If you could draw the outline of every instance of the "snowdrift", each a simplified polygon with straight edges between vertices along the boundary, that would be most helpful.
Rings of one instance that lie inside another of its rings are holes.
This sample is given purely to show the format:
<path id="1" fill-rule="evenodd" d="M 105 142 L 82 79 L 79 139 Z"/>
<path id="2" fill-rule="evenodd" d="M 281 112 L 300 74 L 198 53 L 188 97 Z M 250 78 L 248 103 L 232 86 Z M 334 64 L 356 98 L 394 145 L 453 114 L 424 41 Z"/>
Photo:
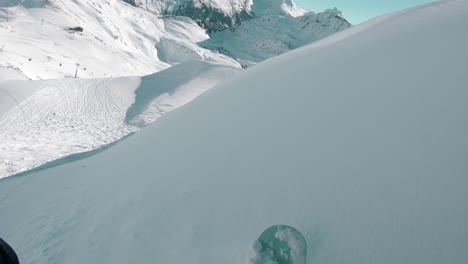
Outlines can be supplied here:
<path id="1" fill-rule="evenodd" d="M 373 20 L 314 44 L 259 64 L 229 82 L 211 90 L 193 102 L 166 116 L 136 135 L 100 154 L 88 159 L 24 176 L 4 179 L 0 185 L 0 234 L 16 248 L 22 261 L 26 263 L 244 263 L 250 259 L 248 245 L 268 227 L 277 224 L 291 225 L 301 231 L 307 241 L 308 263 L 390 264 L 397 263 L 466 263 L 468 259 L 468 177 L 468 150 L 467 57 L 468 35 L 462 34 L 468 21 L 468 2 L 460 0 L 433 3 Z"/>

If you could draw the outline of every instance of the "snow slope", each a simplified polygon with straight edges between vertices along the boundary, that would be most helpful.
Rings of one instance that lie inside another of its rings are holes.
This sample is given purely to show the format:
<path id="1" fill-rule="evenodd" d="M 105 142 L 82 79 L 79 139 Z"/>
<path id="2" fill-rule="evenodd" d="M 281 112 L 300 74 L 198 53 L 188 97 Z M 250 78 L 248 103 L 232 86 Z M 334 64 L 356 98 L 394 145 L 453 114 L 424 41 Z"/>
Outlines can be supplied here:
<path id="1" fill-rule="evenodd" d="M 179 64 L 161 72 L 145 77 L 125 77 L 110 79 L 64 79 L 41 81 L 11 81 L 0 83 L 0 141 L 0 178 L 16 174 L 77 153 L 88 152 L 103 147 L 139 130 L 164 114 L 190 101 L 205 91 L 238 72 L 240 69 L 199 61 L 195 61 Z"/>
<path id="2" fill-rule="evenodd" d="M 0 67 L 0 82 L 8 80 L 22 80 L 26 79 L 26 77 L 20 71 L 13 68 Z"/>
<path id="3" fill-rule="evenodd" d="M 255 17 L 270 16 L 287 16 L 292 17 L 304 15 L 307 11 L 299 7 L 291 0 L 164 0 L 160 1 L 156 0 L 144 1 L 141 0 L 135 5 L 140 6 L 164 15 L 176 15 L 189 17 L 195 21 L 201 26 L 206 29 L 209 33 L 231 29 L 235 26 Z"/>
<path id="4" fill-rule="evenodd" d="M 292 0 L 252 0 L 250 8 L 251 8 L 251 12 L 255 14 L 255 16 L 270 16 L 283 15 L 295 17 L 302 16 L 308 12 L 307 10 L 296 5 L 296 3 Z"/>
<path id="5" fill-rule="evenodd" d="M 205 31 L 189 19 L 173 17 L 162 19 L 158 15 L 141 8 L 137 8 L 118 0 L 85 0 L 81 1 L 57 0 L 49 0 L 40 8 L 26 8 L 22 6 L 4 7 L 9 2 L 0 2 L 0 68 L 7 67 L 22 71 L 30 79 L 42 79 L 74 77 L 77 63 L 79 64 L 78 76 L 84 78 L 100 78 L 122 76 L 139 76 L 152 74 L 175 64 L 193 58 L 184 56 L 186 51 L 200 55 L 205 60 L 240 67 L 236 61 L 221 54 L 200 48 L 196 43 L 210 38 Z M 163 49 L 154 47 L 162 40 L 185 46 L 185 50 L 179 52 L 170 47 Z M 175 54 L 178 59 L 169 58 L 171 62 L 161 60 L 161 54 Z M 84 32 L 74 32 L 65 28 L 81 26 Z M 20 2 L 27 7 L 31 7 L 30 2 Z"/>
<path id="6" fill-rule="evenodd" d="M 267 61 L 248 70 L 231 81 L 209 91 L 197 100 L 162 118 L 158 122 L 110 149 L 88 159 L 24 176 L 4 179 L 0 183 L 0 235 L 11 243 L 25 263 L 245 263 L 249 256 L 247 247 L 265 229 L 274 224 L 288 224 L 300 230 L 308 241 L 308 263 L 388 264 L 401 263 L 439 264 L 444 263 L 463 264 L 468 262 L 468 152 L 467 55 L 468 36 L 463 34 L 468 18 L 468 3 L 463 0 L 437 2 L 375 19 L 316 43 Z"/>

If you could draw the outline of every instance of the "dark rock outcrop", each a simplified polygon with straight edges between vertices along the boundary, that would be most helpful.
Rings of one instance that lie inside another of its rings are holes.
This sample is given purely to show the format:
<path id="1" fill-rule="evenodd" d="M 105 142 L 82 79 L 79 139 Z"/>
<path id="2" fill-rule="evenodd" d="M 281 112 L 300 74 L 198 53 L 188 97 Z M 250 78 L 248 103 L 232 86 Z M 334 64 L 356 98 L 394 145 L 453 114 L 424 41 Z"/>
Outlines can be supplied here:
<path id="1" fill-rule="evenodd" d="M 135 0 L 122 0 L 125 2 L 131 5 L 136 7 L 136 4 Z"/>
<path id="2" fill-rule="evenodd" d="M 243 21 L 252 18 L 252 15 L 245 10 L 240 11 L 235 13 L 231 16 L 222 11 L 212 7 L 202 2 L 198 2 L 197 0 L 193 0 L 186 3 L 179 5 L 178 9 L 177 9 L 170 14 L 180 16 L 184 16 L 189 17 L 195 21 L 198 25 L 207 30 L 208 34 L 214 31 L 220 31 L 231 28 L 235 25 L 239 24 Z"/>

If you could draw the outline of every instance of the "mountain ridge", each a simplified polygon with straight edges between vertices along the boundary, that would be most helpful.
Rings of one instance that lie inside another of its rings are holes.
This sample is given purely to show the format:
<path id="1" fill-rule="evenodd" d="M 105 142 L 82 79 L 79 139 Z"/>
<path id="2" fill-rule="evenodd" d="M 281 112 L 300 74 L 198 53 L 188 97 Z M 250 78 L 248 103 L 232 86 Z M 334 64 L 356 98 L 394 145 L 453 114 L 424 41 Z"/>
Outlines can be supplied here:
<path id="1" fill-rule="evenodd" d="M 291 11 L 299 8 L 292 1 L 287 3 L 278 0 L 269 12 L 258 15 L 252 14 L 264 0 L 218 0 L 146 1 L 98 0 L 83 0 L 79 2 L 62 0 L 28 0 L 24 1 L 0 0 L 0 37 L 5 40 L 0 47 L 0 67 L 14 69 L 30 79 L 65 78 L 73 77 L 78 69 L 78 77 L 91 78 L 101 78 L 123 76 L 147 75 L 188 60 L 207 60 L 237 67 L 248 67 L 270 57 L 280 54 L 350 27 L 348 22 L 339 27 L 333 26 L 344 21 L 340 16 L 329 16 L 318 23 L 313 22 L 328 12 L 316 13 L 308 12 L 301 16 L 294 16 L 303 13 Z M 234 47 L 221 42 L 226 39 L 238 39 L 239 51 Z M 274 27 L 278 28 L 277 40 L 271 40 L 272 36 L 265 31 Z M 252 45 L 252 51 L 259 52 L 258 56 L 246 53 L 248 45 Z M 158 8 L 165 11 L 164 15 L 158 12 Z M 289 9 L 291 14 L 280 13 Z M 182 7 L 185 2 L 190 8 Z"/>
<path id="2" fill-rule="evenodd" d="M 220 31 L 231 28 L 245 21 L 255 17 L 271 15 L 302 16 L 308 11 L 296 5 L 294 1 L 290 0 L 196 0 L 180 0 L 176 1 L 172 0 L 136 0 L 135 5 L 163 15 L 174 15 L 190 17 L 209 32 Z"/>

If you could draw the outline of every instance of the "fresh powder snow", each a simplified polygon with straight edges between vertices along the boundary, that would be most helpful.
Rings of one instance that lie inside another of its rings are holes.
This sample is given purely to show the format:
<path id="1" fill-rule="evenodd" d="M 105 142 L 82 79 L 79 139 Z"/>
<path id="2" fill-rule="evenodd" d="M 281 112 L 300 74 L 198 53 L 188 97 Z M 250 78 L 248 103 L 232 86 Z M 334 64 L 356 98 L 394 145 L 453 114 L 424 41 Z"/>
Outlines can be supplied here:
<path id="1" fill-rule="evenodd" d="M 374 19 L 315 43 L 263 62 L 205 93 L 190 103 L 164 116 L 138 133 L 109 149 L 89 158 L 21 176 L 2 179 L 0 186 L 0 235 L 16 249 L 23 263 L 245 263 L 250 259 L 249 246 L 268 227 L 280 224 L 290 225 L 300 231 L 307 240 L 307 263 L 389 264 L 400 263 L 468 263 L 468 245 L 468 108 L 467 99 L 468 35 L 463 33 L 468 22 L 468 3 L 462 0 L 436 2 Z"/>

